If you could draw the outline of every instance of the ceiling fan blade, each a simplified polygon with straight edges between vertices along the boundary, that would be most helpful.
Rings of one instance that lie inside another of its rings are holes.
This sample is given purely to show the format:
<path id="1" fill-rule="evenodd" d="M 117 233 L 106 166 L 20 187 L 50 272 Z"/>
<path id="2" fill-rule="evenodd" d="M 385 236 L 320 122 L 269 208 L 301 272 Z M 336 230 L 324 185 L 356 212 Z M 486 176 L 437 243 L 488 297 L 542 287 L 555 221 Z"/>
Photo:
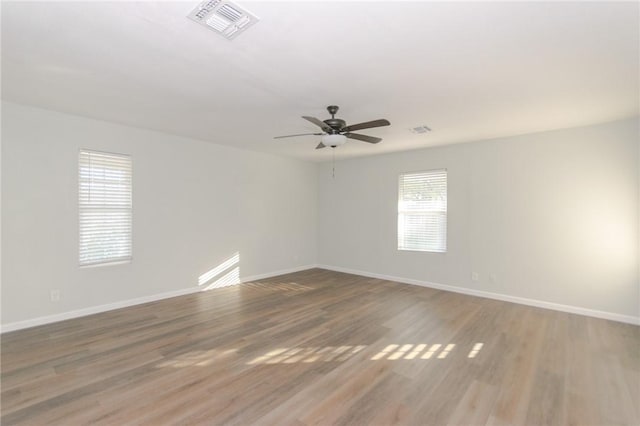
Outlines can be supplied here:
<path id="1" fill-rule="evenodd" d="M 285 138 L 292 137 L 300 136 L 313 135 L 323 135 L 323 133 L 308 133 L 304 134 L 295 134 L 291 135 L 277 136 L 273 138 L 275 139 Z"/>
<path id="2" fill-rule="evenodd" d="M 356 130 L 366 129 L 370 128 L 386 126 L 390 125 L 389 121 L 384 119 L 375 120 L 371 121 L 348 126 L 341 130 L 348 132 Z"/>
<path id="3" fill-rule="evenodd" d="M 381 138 L 364 135 L 360 134 L 352 133 L 347 133 L 344 135 L 348 138 L 354 139 L 374 144 L 379 142 L 383 140 Z"/>
<path id="4" fill-rule="evenodd" d="M 325 123 L 318 119 L 314 117 L 306 116 L 302 116 L 302 118 L 307 120 L 316 125 L 326 132 L 330 132 L 332 129 Z"/>
<path id="5" fill-rule="evenodd" d="M 321 142 L 320 142 L 315 149 L 320 149 L 325 148 L 325 145 Z"/>

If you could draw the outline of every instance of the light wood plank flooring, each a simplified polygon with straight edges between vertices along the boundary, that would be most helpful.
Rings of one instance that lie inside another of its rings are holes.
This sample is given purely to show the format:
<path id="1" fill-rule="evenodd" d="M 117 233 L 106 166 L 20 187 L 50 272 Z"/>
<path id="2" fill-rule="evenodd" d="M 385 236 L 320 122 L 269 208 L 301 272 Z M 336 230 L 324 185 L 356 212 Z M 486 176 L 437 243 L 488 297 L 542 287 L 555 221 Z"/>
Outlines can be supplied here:
<path id="1" fill-rule="evenodd" d="M 119 425 L 210 424 L 335 425 L 441 425 L 541 425 L 552 424 L 595 425 L 640 424 L 640 332 L 636 326 L 317 269 L 271 279 L 194 294 L 6 334 L 2 336 L 2 424 Z"/>

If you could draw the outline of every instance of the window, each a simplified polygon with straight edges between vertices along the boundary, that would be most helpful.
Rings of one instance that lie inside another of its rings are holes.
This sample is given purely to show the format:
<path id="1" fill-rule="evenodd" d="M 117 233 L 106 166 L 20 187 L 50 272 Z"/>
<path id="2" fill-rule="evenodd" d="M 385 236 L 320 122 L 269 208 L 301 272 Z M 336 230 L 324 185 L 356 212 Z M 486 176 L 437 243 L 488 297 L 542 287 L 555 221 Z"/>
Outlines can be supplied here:
<path id="1" fill-rule="evenodd" d="M 127 261 L 132 258 L 132 162 L 130 156 L 82 150 L 79 154 L 79 258 L 81 266 Z"/>
<path id="2" fill-rule="evenodd" d="M 399 180 L 398 223 L 398 249 L 435 252 L 446 252 L 447 204 L 447 170 L 433 170 L 419 173 L 401 174 Z"/>

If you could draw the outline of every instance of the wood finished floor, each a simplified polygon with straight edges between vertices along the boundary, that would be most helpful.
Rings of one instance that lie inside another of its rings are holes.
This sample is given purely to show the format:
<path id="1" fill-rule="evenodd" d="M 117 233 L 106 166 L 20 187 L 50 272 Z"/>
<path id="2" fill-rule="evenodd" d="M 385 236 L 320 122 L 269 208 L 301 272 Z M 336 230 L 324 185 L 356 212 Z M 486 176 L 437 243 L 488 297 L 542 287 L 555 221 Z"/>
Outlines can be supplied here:
<path id="1" fill-rule="evenodd" d="M 2 425 L 59 425 L 270 424 L 277 425 L 354 424 L 387 425 L 394 424 L 527 425 L 560 424 L 589 425 L 640 424 L 640 327 L 324 270 L 315 269 L 261 281 L 208 291 L 2 335 Z"/>

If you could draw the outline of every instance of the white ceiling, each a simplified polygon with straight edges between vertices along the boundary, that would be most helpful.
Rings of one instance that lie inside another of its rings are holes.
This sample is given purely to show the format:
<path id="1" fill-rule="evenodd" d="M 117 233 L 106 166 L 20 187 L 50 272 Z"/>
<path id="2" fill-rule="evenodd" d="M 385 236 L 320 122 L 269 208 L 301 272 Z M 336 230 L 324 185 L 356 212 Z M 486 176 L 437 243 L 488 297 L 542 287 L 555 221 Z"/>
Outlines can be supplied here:
<path id="1" fill-rule="evenodd" d="M 639 114 L 639 3 L 630 3 L 368 2 L 238 2 L 262 20 L 231 42 L 185 17 L 200 2 L 52 2 L 2 3 L 2 95 L 4 99 L 234 146 L 321 162 L 331 157 L 330 149 L 316 150 L 318 136 L 273 140 L 272 136 L 318 131 L 300 115 L 328 118 L 325 107 L 331 103 L 341 106 L 338 116 L 351 124 L 386 117 L 393 126 L 359 132 L 384 138 L 378 146 L 354 141 L 336 149 L 337 158 L 373 154 L 597 123 Z M 426 124 L 434 130 L 427 135 L 414 135 L 407 129 Z"/>

